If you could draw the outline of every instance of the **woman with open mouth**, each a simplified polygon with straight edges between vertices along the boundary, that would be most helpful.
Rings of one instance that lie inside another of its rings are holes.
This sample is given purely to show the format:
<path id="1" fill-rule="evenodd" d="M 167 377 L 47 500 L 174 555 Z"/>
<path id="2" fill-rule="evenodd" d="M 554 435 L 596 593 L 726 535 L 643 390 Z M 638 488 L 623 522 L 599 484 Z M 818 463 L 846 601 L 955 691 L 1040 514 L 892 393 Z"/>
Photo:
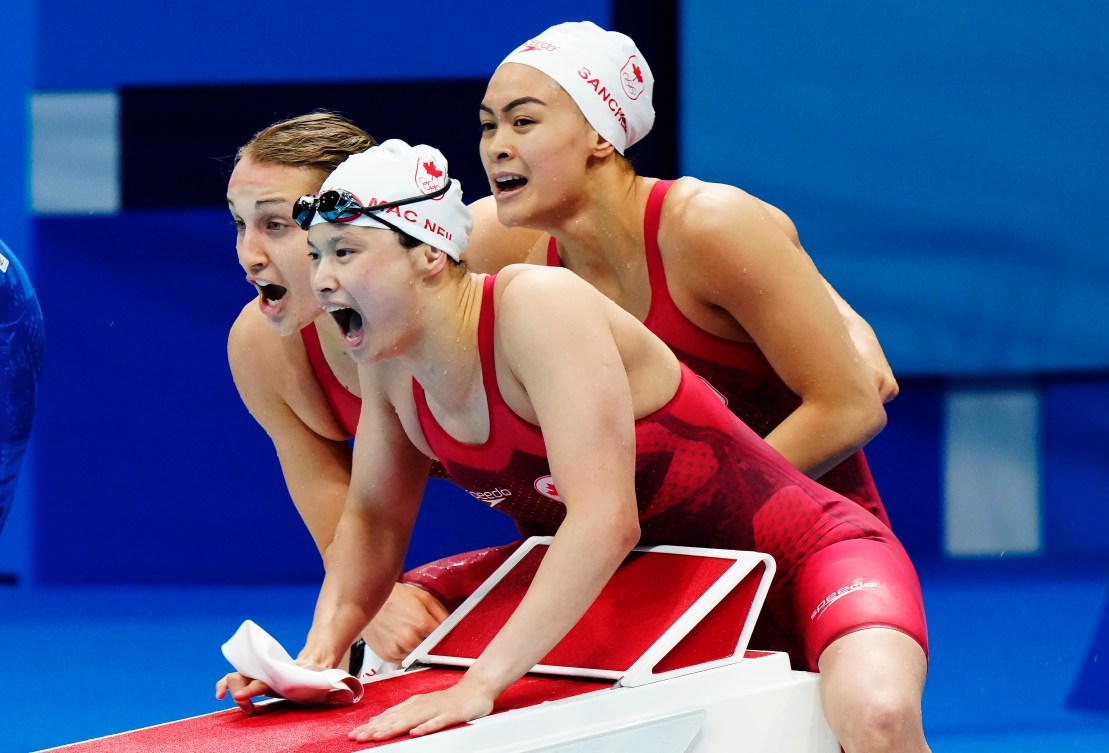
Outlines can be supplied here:
<path id="1" fill-rule="evenodd" d="M 321 308 L 311 289 L 307 233 L 292 220 L 293 204 L 301 195 L 318 191 L 324 178 L 349 156 L 375 145 L 373 138 L 355 124 L 334 113 L 316 112 L 277 122 L 260 131 L 238 151 L 226 194 L 235 229 L 238 260 L 258 296 L 242 308 L 228 335 L 228 360 L 243 403 L 273 441 L 289 493 L 321 555 L 333 536 L 350 484 L 351 446 L 361 406 L 356 368 L 343 343 L 356 328 L 352 314 L 338 315 L 340 326 Z M 401 659 L 448 614 L 442 605 L 425 590 L 397 585 L 388 608 L 364 633 L 373 653 L 387 662 Z M 511 249 L 512 243 L 488 243 L 488 253 L 477 260 L 477 266 L 502 264 L 493 254 L 499 247 Z M 506 232 L 489 214 L 489 237 Z M 362 662 L 356 651 L 349 668 L 356 674 Z M 478 561 L 486 560 L 496 550 L 475 555 Z M 470 559 L 458 558 L 472 567 L 481 564 Z"/>
<path id="2" fill-rule="evenodd" d="M 522 604 L 457 685 L 440 692 L 414 696 L 349 733 L 358 741 L 424 734 L 488 714 L 496 697 L 542 658 L 576 622 L 635 544 L 669 544 L 763 551 L 774 556 L 779 571 L 764 608 L 799 636 L 807 667 L 850 646 L 864 646 L 884 658 L 896 651 L 902 672 L 917 684 L 915 717 L 896 694 L 890 699 L 857 688 L 857 696 L 839 703 L 863 703 L 872 725 L 849 741 L 888 734 L 896 744 L 920 737 L 919 694 L 926 665 L 926 630 L 919 584 L 904 550 L 885 524 L 853 502 L 807 478 L 728 410 L 710 386 L 677 360 L 670 348 L 632 316 L 569 270 L 512 264 L 494 276 L 473 273 L 459 262 L 473 224 L 443 156 L 431 147 L 392 140 L 347 159 L 323 184 L 323 191 L 300 198 L 293 216 L 309 233 L 315 295 L 340 328 L 346 349 L 358 366 L 362 408 L 348 500 L 326 558 L 327 573 L 299 664 L 318 669 L 338 666 L 348 645 L 388 598 L 400 571 L 430 465 L 435 460 L 471 495 L 554 539 Z M 253 697 L 270 690 L 260 681 L 232 672 L 217 684 L 217 693 L 249 711 Z M 893 681 L 878 690 L 903 690 Z"/>

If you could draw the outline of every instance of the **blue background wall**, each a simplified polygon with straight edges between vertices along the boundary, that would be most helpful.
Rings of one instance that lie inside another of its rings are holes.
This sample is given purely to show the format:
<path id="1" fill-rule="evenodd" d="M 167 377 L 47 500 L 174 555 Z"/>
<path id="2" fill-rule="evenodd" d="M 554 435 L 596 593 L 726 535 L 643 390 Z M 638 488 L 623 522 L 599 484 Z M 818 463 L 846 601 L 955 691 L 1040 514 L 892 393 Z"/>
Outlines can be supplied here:
<path id="1" fill-rule="evenodd" d="M 1109 369 L 1109 256 L 1105 249 L 1105 220 L 1109 207 L 1109 5 L 1093 0 L 1051 4 L 945 0 L 923 3 L 864 1 L 847 3 L 682 3 L 681 164 L 689 173 L 739 185 L 789 210 L 823 269 L 850 302 L 865 310 L 900 375 L 957 375 L 1037 374 L 1062 370 Z"/>
<path id="2" fill-rule="evenodd" d="M 400 137 L 443 145 L 472 199 L 481 194 L 475 110 L 484 79 L 507 50 L 555 21 L 587 17 L 635 35 L 660 78 L 658 125 L 639 156 L 642 173 L 665 175 L 683 172 L 738 184 L 789 211 L 821 270 L 876 328 L 901 379 L 902 395 L 889 406 L 890 425 L 867 451 L 898 532 L 918 561 L 944 558 L 945 405 L 952 391 L 985 380 L 1019 378 L 1039 399 L 1040 559 L 1109 562 L 1109 507 L 1093 490 L 1109 487 L 1103 448 L 1109 432 L 1109 339 L 1104 333 L 1109 282 L 1097 232 L 1109 214 L 1105 147 L 1106 19 L 1099 3 L 1077 2 L 1066 18 L 1029 6 L 930 4 L 927 15 L 909 3 L 857 3 L 832 15 L 820 3 L 794 5 L 683 3 L 678 26 L 625 2 L 571 1 L 549 11 L 518 3 L 484 3 L 480 22 L 449 2 L 379 8 L 330 27 L 297 3 L 108 3 L 76 8 L 54 1 L 15 3 L 0 59 L 11 71 L 0 83 L 4 196 L 27 195 L 27 99 L 33 94 L 99 90 L 118 97 L 120 212 L 39 215 L 0 203 L 0 234 L 30 262 L 50 329 L 46 381 L 35 431 L 35 462 L 0 546 L 0 568 L 43 583 L 313 582 L 320 574 L 318 558 L 289 501 L 269 442 L 238 401 L 225 361 L 226 328 L 252 292 L 241 281 L 223 196 L 230 154 L 255 130 L 275 119 L 324 105 L 348 112 L 379 138 Z M 512 534 L 503 520 L 443 485 L 433 487 L 409 562 L 503 540 Z"/>

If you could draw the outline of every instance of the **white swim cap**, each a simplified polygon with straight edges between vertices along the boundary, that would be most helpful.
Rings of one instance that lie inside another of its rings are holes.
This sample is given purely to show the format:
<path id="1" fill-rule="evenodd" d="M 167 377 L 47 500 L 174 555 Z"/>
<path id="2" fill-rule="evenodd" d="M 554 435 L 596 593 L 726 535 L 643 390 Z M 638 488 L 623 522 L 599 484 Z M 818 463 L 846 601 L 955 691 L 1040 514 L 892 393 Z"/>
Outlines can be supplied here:
<path id="1" fill-rule="evenodd" d="M 652 98 L 654 79 L 649 67 L 633 41 L 624 34 L 604 30 L 591 22 L 569 22 L 553 26 L 514 50 L 500 63 L 519 63 L 538 69 L 556 81 L 576 103 L 591 126 L 622 154 L 650 131 L 654 121 Z"/>
<path id="2" fill-rule="evenodd" d="M 329 191 L 347 191 L 364 207 L 397 202 L 401 204 L 370 214 L 362 213 L 349 220 L 349 224 L 396 229 L 446 253 L 455 260 L 459 260 L 473 227 L 472 216 L 462 200 L 461 183 L 449 179 L 447 159 L 436 149 L 424 144 L 412 146 L 399 139 L 390 139 L 361 153 L 350 156 L 324 180 L 321 197 Z M 312 226 L 328 220 L 317 211 L 310 221 Z"/>

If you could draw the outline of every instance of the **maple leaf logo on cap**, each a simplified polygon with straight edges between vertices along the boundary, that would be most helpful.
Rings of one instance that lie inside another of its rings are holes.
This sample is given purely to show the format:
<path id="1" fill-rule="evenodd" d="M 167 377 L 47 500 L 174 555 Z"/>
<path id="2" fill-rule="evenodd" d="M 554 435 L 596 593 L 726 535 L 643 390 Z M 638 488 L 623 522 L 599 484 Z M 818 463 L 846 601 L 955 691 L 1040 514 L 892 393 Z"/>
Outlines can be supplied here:
<path id="1" fill-rule="evenodd" d="M 443 187 L 446 181 L 446 170 L 437 165 L 434 158 L 427 160 L 417 160 L 417 172 L 415 177 L 416 183 L 422 193 L 426 194 L 431 193 Z"/>
<path id="2" fill-rule="evenodd" d="M 645 88 L 646 84 L 642 69 L 636 62 L 636 56 L 632 55 L 625 64 L 620 72 L 620 79 L 622 87 L 624 91 L 630 99 L 635 100 L 642 94 Z"/>
<path id="3" fill-rule="evenodd" d="M 423 166 L 426 172 L 431 176 L 437 178 L 442 176 L 443 172 L 432 162 L 424 162 Z"/>

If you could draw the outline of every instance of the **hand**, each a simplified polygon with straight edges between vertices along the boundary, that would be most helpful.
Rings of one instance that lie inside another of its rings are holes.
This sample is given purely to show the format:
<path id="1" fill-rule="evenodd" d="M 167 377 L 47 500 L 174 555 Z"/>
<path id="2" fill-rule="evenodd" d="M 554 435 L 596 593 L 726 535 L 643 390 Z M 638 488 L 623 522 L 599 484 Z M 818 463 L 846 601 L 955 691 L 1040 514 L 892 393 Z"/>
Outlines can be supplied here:
<path id="1" fill-rule="evenodd" d="M 219 701 L 226 697 L 229 693 L 234 701 L 244 713 L 252 714 L 255 708 L 252 698 L 264 695 L 275 695 L 270 687 L 260 680 L 253 679 L 236 672 L 228 674 L 216 683 L 216 697 Z"/>
<path id="2" fill-rule="evenodd" d="M 468 683 L 465 675 L 460 682 L 448 689 L 427 694 L 415 695 L 383 712 L 366 724 L 351 731 L 347 738 L 359 742 L 380 741 L 408 734 L 418 737 L 488 715 L 493 709 L 494 697 L 478 687 L 476 683 Z"/>
<path id="3" fill-rule="evenodd" d="M 439 601 L 421 588 L 398 583 L 394 585 L 391 595 L 363 633 L 363 638 L 376 655 L 386 662 L 399 662 L 414 650 L 449 614 Z"/>

